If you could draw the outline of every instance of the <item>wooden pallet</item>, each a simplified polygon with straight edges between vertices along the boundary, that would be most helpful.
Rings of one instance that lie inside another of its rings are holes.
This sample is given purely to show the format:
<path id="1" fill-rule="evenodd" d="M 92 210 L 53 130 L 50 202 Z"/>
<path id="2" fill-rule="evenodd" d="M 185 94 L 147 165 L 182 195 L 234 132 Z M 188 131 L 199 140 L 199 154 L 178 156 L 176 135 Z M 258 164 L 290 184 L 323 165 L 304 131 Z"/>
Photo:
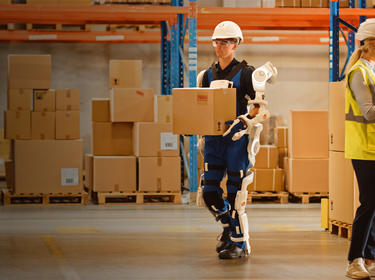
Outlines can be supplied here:
<path id="1" fill-rule="evenodd" d="M 348 238 L 350 241 L 352 237 L 352 224 L 349 224 L 342 222 L 334 220 L 330 220 L 329 223 L 329 232 L 332 234 L 336 234 L 341 237 Z"/>
<path id="2" fill-rule="evenodd" d="M 253 191 L 248 193 L 248 203 L 252 203 L 254 199 L 258 199 L 267 200 L 271 199 L 275 200 L 275 199 L 282 204 L 288 203 L 288 195 L 290 195 L 286 192 L 259 192 Z"/>
<path id="3" fill-rule="evenodd" d="M 44 205 L 42 206 L 51 205 L 88 205 L 88 195 L 86 192 L 80 193 L 50 193 L 46 194 L 38 193 L 19 193 L 13 194 L 11 193 L 6 189 L 2 191 L 2 200 L 4 206 L 35 205 Z"/>
<path id="4" fill-rule="evenodd" d="M 167 192 L 95 192 L 94 197 L 98 204 L 103 205 L 110 205 L 133 204 L 181 204 L 181 193 Z"/>
<path id="5" fill-rule="evenodd" d="M 292 198 L 299 200 L 303 203 L 301 204 L 306 204 L 310 203 L 312 197 L 313 198 L 317 198 L 319 199 L 318 201 L 320 202 L 320 198 L 328 198 L 329 193 L 327 192 L 297 192 L 293 193 L 290 193 Z"/>

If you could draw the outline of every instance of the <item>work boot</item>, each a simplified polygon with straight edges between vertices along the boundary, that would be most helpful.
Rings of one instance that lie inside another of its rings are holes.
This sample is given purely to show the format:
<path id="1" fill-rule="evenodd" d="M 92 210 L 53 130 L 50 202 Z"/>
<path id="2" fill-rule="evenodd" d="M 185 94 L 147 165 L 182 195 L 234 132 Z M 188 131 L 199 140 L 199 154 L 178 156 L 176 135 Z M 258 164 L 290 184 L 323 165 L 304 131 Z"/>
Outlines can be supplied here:
<path id="1" fill-rule="evenodd" d="M 219 258 L 222 259 L 233 259 L 245 257 L 245 250 L 238 247 L 235 244 L 231 243 L 226 249 L 222 250 L 219 254 Z"/>
<path id="2" fill-rule="evenodd" d="M 222 234 L 220 236 L 219 241 L 216 247 L 216 252 L 218 253 L 225 249 L 230 245 L 229 240 L 230 242 L 230 231 L 228 230 L 223 230 Z"/>
<path id="3" fill-rule="evenodd" d="M 370 275 L 368 271 L 366 269 L 364 265 L 364 261 L 363 258 L 356 258 L 349 264 L 347 269 L 346 276 L 353 279 L 370 279 Z"/>

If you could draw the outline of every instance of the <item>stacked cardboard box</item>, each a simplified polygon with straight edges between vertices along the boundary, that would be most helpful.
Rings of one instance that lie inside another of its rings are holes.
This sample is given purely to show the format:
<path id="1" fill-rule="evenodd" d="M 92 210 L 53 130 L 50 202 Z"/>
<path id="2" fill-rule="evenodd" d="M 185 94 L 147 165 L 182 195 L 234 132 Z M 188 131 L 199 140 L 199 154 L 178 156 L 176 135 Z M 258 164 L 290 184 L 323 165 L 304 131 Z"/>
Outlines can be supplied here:
<path id="1" fill-rule="evenodd" d="M 109 65 L 110 71 L 109 83 L 110 95 L 108 99 L 92 99 L 92 143 L 93 151 L 92 155 L 86 155 L 86 184 L 91 185 L 94 192 L 102 192 L 169 191 L 180 192 L 180 173 L 179 140 L 177 135 L 172 134 L 171 117 L 164 119 L 160 118 L 158 122 L 154 122 L 154 96 L 153 89 L 143 88 L 141 84 L 142 68 L 142 62 L 134 60 L 111 60 Z"/>
<path id="2" fill-rule="evenodd" d="M 324 193 L 328 192 L 328 111 L 290 111 L 288 134 L 288 148 L 289 158 L 284 162 L 287 172 L 287 190 L 292 193 L 311 192 L 320 192 Z"/>
<path id="3" fill-rule="evenodd" d="M 279 166 L 280 168 L 284 168 L 284 158 L 287 157 L 288 153 L 288 128 L 286 127 L 276 127 L 274 131 L 274 142 L 277 147 L 279 156 Z"/>
<path id="4" fill-rule="evenodd" d="M 8 55 L 8 109 L 5 113 L 5 138 L 14 142 L 12 154 L 13 166 L 6 170 L 11 170 L 9 176 L 13 178 L 11 188 L 16 193 L 82 193 L 82 143 L 80 139 L 79 100 L 79 90 L 51 90 L 51 57 L 47 55 Z"/>
<path id="5" fill-rule="evenodd" d="M 279 192 L 284 190 L 284 171 L 278 167 L 278 150 L 276 146 L 272 145 L 261 145 L 259 152 L 256 156 L 256 160 L 254 168 L 254 178 L 253 183 L 248 186 L 248 191 L 274 191 Z"/>
<path id="6" fill-rule="evenodd" d="M 219 88 L 215 89 L 209 88 L 173 88 L 173 118 L 172 122 L 173 126 L 173 133 L 177 134 L 198 135 L 221 135 L 226 131 L 227 127 L 225 123 L 226 121 L 236 119 L 236 92 L 235 88 Z"/>
<path id="7" fill-rule="evenodd" d="M 341 82 L 334 82 L 330 83 L 329 129 L 329 191 L 330 209 L 329 216 L 331 220 L 335 220 L 346 223 L 352 224 L 356 210 L 359 205 L 359 198 L 357 182 L 350 158 L 346 160 L 344 155 L 345 145 L 345 81 Z"/>

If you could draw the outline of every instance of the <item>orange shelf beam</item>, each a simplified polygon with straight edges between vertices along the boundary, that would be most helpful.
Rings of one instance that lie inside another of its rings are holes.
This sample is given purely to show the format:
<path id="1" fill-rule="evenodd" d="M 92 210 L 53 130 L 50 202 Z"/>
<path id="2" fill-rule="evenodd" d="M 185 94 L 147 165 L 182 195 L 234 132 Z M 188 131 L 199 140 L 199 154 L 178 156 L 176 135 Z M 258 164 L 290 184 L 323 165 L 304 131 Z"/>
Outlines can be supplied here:
<path id="1" fill-rule="evenodd" d="M 17 30 L 13 31 L 5 30 L 0 30 L 0 41 L 29 42 L 76 42 L 131 43 L 160 43 L 160 31 L 145 31 L 141 32 L 137 31 L 116 31 L 112 32 L 106 31 L 101 32 L 97 31 L 35 31 Z M 281 34 L 276 32 L 266 33 L 244 32 L 244 44 L 297 44 L 320 45 L 328 45 L 329 41 L 328 32 L 310 33 L 306 34 L 300 33 L 283 33 Z M 211 31 L 198 31 L 198 44 L 211 44 Z M 342 39 L 340 43 L 345 43 Z"/>
<path id="2" fill-rule="evenodd" d="M 55 23 L 65 24 L 114 23 L 133 23 L 154 24 L 163 21 L 167 21 L 173 24 L 176 20 L 176 14 L 188 14 L 188 7 L 158 6 L 139 6 L 117 5 L 68 6 L 40 5 L 14 4 L 9 5 L 0 5 L 0 23 L 23 23 L 46 24 L 57 24 Z"/>
<path id="3" fill-rule="evenodd" d="M 117 23 L 160 23 L 160 21 L 167 21 L 170 23 L 174 23 L 177 14 L 188 14 L 188 7 L 156 6 L 106 5 L 80 6 L 65 6 L 14 4 L 11 5 L 0 5 L 0 23 L 20 23 L 53 24 L 58 23 L 62 24 Z M 234 20 L 244 29 L 317 29 L 329 29 L 329 8 L 234 8 L 212 7 L 198 7 L 198 29 L 211 29 L 219 22 L 223 20 Z M 353 21 L 358 22 L 358 15 L 365 15 L 369 17 L 375 17 L 375 9 L 350 9 L 342 8 L 339 15 L 349 22 Z"/>
<path id="4" fill-rule="evenodd" d="M 67 24 L 158 24 L 162 21 L 167 21 L 171 24 L 175 23 L 177 14 L 188 14 L 188 7 L 158 6 L 101 5 L 85 6 L 60 6 L 14 4 L 10 5 L 0 5 L 0 23 Z M 329 31 L 329 18 L 330 12 L 329 8 L 234 8 L 212 7 L 198 7 L 197 26 L 199 30 L 212 30 L 219 21 L 226 20 L 235 20 L 243 30 L 324 30 Z M 159 33 L 129 31 L 121 32 L 93 32 L 81 31 L 77 32 L 61 31 L 42 32 L 17 30 L 13 31 L 4 30 L 0 34 L 0 41 L 27 41 L 94 42 L 102 41 L 107 42 L 160 42 Z M 299 44 L 320 44 L 319 37 L 307 35 L 286 35 L 274 33 L 279 37 L 254 42 L 251 34 L 245 41 L 258 44 L 274 43 Z M 340 8 L 340 17 L 355 26 L 359 25 L 359 15 L 364 15 L 368 17 L 375 17 L 375 9 Z M 264 37 L 270 37 L 267 33 Z"/>

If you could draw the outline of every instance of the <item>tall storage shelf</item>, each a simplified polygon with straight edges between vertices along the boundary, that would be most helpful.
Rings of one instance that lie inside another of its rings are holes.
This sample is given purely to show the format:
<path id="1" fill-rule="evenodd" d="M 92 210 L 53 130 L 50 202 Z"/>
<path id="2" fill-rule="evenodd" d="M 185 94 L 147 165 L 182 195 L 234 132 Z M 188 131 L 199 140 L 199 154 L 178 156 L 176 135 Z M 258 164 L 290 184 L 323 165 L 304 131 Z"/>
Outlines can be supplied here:
<path id="1" fill-rule="evenodd" d="M 183 87 L 184 73 L 188 73 L 189 87 L 197 86 L 195 79 L 197 72 L 197 30 L 212 30 L 219 21 L 226 20 L 234 20 L 246 31 L 251 30 L 268 30 L 266 35 L 271 36 L 273 30 L 301 30 L 330 31 L 330 82 L 340 80 L 338 60 L 339 32 L 339 10 L 337 1 L 331 1 L 330 8 L 245 8 L 197 7 L 197 0 L 189 0 L 189 6 L 184 6 L 184 0 L 171 0 L 171 6 L 105 5 L 81 6 L 54 6 L 14 4 L 10 5 L 0 5 L 0 24 L 18 23 L 45 24 L 160 24 L 160 32 L 146 31 L 142 33 L 134 31 L 64 31 L 0 30 L 0 41 L 41 42 L 115 42 L 119 43 L 130 42 L 154 43 L 161 42 L 161 94 L 171 94 L 172 87 Z M 190 147 L 189 160 L 183 155 L 182 169 L 188 170 L 190 191 L 195 192 L 197 188 L 197 136 L 191 136 L 189 143 Z M 340 15 L 343 20 L 353 26 L 358 26 L 359 22 L 364 20 L 363 16 L 375 17 L 375 9 L 349 8 L 340 9 Z M 299 33 L 301 34 L 287 34 L 276 43 L 281 44 L 311 44 L 322 43 L 315 35 Z M 184 40 L 187 29 L 189 34 L 188 45 L 188 63 L 183 62 Z M 349 33 L 348 37 L 349 55 L 354 49 L 354 35 Z M 360 0 L 360 7 L 365 7 L 365 0 Z M 350 1 L 349 7 L 354 7 L 354 1 Z"/>

